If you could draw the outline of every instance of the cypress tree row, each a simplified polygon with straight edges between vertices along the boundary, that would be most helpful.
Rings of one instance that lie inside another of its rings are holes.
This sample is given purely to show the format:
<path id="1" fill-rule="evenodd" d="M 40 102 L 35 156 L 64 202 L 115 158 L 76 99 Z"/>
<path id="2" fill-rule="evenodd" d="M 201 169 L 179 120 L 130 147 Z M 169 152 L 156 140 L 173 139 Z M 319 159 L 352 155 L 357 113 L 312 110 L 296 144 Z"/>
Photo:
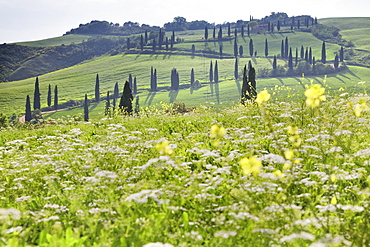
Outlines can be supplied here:
<path id="1" fill-rule="evenodd" d="M 326 64 L 326 48 L 325 41 L 323 41 L 322 48 L 322 54 L 321 59 L 322 63 Z"/>
<path id="2" fill-rule="evenodd" d="M 218 63 L 216 59 L 216 61 L 214 71 L 214 82 L 217 83 L 219 82 L 218 69 Z"/>
<path id="3" fill-rule="evenodd" d="M 268 41 L 266 37 L 265 42 L 265 57 L 268 57 Z"/>
<path id="4" fill-rule="evenodd" d="M 40 95 L 39 82 L 38 77 L 36 77 L 35 87 L 34 92 L 34 110 L 42 108 L 40 106 L 40 97 L 41 93 Z"/>
<path id="5" fill-rule="evenodd" d="M 31 107 L 30 98 L 28 94 L 26 98 L 25 113 L 26 111 L 25 116 L 25 120 L 26 122 L 30 122 L 32 119 Z"/>
<path id="6" fill-rule="evenodd" d="M 252 57 L 254 52 L 253 41 L 251 38 L 249 44 L 249 50 L 251 58 Z"/>
<path id="7" fill-rule="evenodd" d="M 120 102 L 119 107 L 121 111 L 125 114 L 132 114 L 133 108 L 132 110 L 132 105 L 133 97 L 131 89 L 128 81 L 126 81 L 124 87 Z"/>
<path id="8" fill-rule="evenodd" d="M 84 121 L 87 121 L 85 122 L 89 121 L 89 116 L 88 107 L 88 103 L 87 94 L 85 94 L 84 105 Z"/>
<path id="9" fill-rule="evenodd" d="M 58 108 L 58 89 L 57 84 L 54 89 L 54 108 L 57 112 Z"/>
<path id="10" fill-rule="evenodd" d="M 96 77 L 95 92 L 95 100 L 96 102 L 100 102 L 100 87 L 99 76 L 97 73 Z"/>
<path id="11" fill-rule="evenodd" d="M 51 107 L 52 95 L 51 89 L 51 85 L 49 83 L 48 89 L 47 104 L 49 108 Z"/>
<path id="12" fill-rule="evenodd" d="M 214 82 L 213 81 L 213 68 L 212 61 L 210 61 L 210 65 L 209 78 L 210 83 Z"/>

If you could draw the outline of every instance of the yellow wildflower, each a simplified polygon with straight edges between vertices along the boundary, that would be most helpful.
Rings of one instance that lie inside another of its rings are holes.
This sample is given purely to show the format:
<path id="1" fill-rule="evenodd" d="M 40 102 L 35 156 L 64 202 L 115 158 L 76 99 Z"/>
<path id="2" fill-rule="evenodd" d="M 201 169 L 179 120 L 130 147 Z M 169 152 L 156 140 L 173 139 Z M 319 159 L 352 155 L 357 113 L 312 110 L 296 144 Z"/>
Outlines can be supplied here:
<path id="1" fill-rule="evenodd" d="M 292 164 L 288 162 L 286 162 L 285 164 L 284 162 L 283 170 L 289 170 L 292 166 Z"/>
<path id="2" fill-rule="evenodd" d="M 264 90 L 259 93 L 258 94 L 256 99 L 256 103 L 259 105 L 261 105 L 263 103 L 268 101 L 271 97 L 271 96 L 266 89 Z"/>
<path id="3" fill-rule="evenodd" d="M 278 178 L 283 178 L 284 176 L 284 174 L 279 170 L 277 170 L 272 173 Z"/>
<path id="4" fill-rule="evenodd" d="M 299 134 L 297 130 L 298 130 L 298 127 L 289 125 L 288 128 L 288 134 L 292 135 L 296 135 Z"/>
<path id="5" fill-rule="evenodd" d="M 330 177 L 331 181 L 334 182 L 336 181 L 336 177 L 333 173 Z"/>
<path id="6" fill-rule="evenodd" d="M 211 137 L 215 137 L 214 138 L 218 137 L 222 138 L 226 133 L 226 131 L 224 127 L 220 127 L 217 125 L 213 125 L 211 128 L 211 132 L 210 130 Z"/>
<path id="7" fill-rule="evenodd" d="M 160 143 L 156 144 L 156 147 L 158 151 L 162 154 L 166 154 L 170 155 L 174 152 L 173 151 L 169 145 L 168 141 L 163 141 Z"/>
<path id="8" fill-rule="evenodd" d="M 337 204 L 337 200 L 336 196 L 333 196 L 331 200 L 331 204 L 336 205 Z"/>
<path id="9" fill-rule="evenodd" d="M 321 85 L 319 84 L 315 84 L 313 85 L 305 91 L 305 96 L 307 97 L 306 102 L 307 106 L 314 108 L 319 106 L 321 101 L 325 101 L 326 99 L 327 98 L 323 95 L 325 91 L 325 88 L 321 87 Z"/>
<path id="10" fill-rule="evenodd" d="M 252 157 L 248 158 L 243 158 L 239 163 L 242 169 L 244 174 L 246 175 L 253 174 L 251 175 L 256 176 L 260 173 L 260 169 L 262 168 L 262 162 L 255 157 Z"/>
<path id="11" fill-rule="evenodd" d="M 284 152 L 285 158 L 289 160 L 291 160 L 294 156 L 294 151 L 290 150 L 288 150 Z"/>

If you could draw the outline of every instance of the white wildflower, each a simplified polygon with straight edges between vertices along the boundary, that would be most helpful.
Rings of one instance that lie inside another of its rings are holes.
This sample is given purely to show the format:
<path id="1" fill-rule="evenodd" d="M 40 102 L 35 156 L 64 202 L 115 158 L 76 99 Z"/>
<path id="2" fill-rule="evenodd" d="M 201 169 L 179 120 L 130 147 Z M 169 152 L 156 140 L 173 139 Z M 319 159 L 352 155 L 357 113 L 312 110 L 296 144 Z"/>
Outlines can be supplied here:
<path id="1" fill-rule="evenodd" d="M 284 236 L 284 237 L 280 239 L 280 242 L 290 242 L 295 240 L 296 239 L 300 239 L 309 240 L 313 241 L 315 238 L 315 236 L 309 233 L 305 232 L 301 232 L 299 233 L 294 233 L 288 236 Z"/>
<path id="2" fill-rule="evenodd" d="M 215 233 L 214 232 L 214 237 L 217 237 L 228 238 L 232 236 L 236 236 L 237 234 L 237 232 L 235 231 L 219 231 Z"/>

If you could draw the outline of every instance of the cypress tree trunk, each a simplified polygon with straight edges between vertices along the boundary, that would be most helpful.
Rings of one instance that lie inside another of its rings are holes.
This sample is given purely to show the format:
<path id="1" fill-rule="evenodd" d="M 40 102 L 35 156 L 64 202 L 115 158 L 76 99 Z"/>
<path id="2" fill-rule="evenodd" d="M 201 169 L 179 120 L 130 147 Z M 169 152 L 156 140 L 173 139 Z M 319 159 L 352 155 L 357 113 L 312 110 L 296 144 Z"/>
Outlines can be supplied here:
<path id="1" fill-rule="evenodd" d="M 26 103 L 25 108 L 26 106 L 25 120 L 26 122 L 30 122 L 32 119 L 31 107 L 30 98 L 28 94 L 26 98 Z"/>
<path id="2" fill-rule="evenodd" d="M 38 77 L 36 77 L 35 87 L 34 92 L 34 110 L 39 109 L 40 109 L 40 97 L 41 93 L 40 95 L 39 82 Z"/>
<path id="3" fill-rule="evenodd" d="M 84 107 L 84 121 L 87 121 L 85 122 L 89 121 L 89 116 L 88 107 L 88 103 L 87 94 L 85 94 Z"/>

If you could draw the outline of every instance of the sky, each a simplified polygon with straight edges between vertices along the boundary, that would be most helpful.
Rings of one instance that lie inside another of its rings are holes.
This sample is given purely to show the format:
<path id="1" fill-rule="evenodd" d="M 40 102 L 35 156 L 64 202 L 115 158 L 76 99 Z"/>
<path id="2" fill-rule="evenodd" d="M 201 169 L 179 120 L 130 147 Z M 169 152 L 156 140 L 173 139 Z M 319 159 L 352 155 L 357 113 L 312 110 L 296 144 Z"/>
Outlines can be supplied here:
<path id="1" fill-rule="evenodd" d="M 173 21 L 174 17 L 180 16 L 185 17 L 187 21 L 202 20 L 218 24 L 226 22 L 235 22 L 239 20 L 249 20 L 250 15 L 259 19 L 268 15 L 272 12 L 286 12 L 288 16 L 307 15 L 318 18 L 339 17 L 370 17 L 370 0 L 364 0 L 259 0 L 255 1 L 235 0 L 219 1 L 199 0 L 84 0 L 0 0 L 0 44 L 7 43 L 38 40 L 60 36 L 73 28 L 77 28 L 81 24 L 86 24 L 93 20 L 107 21 L 123 25 L 124 22 L 130 21 L 142 24 L 154 25 L 162 27 L 165 23 Z"/>

